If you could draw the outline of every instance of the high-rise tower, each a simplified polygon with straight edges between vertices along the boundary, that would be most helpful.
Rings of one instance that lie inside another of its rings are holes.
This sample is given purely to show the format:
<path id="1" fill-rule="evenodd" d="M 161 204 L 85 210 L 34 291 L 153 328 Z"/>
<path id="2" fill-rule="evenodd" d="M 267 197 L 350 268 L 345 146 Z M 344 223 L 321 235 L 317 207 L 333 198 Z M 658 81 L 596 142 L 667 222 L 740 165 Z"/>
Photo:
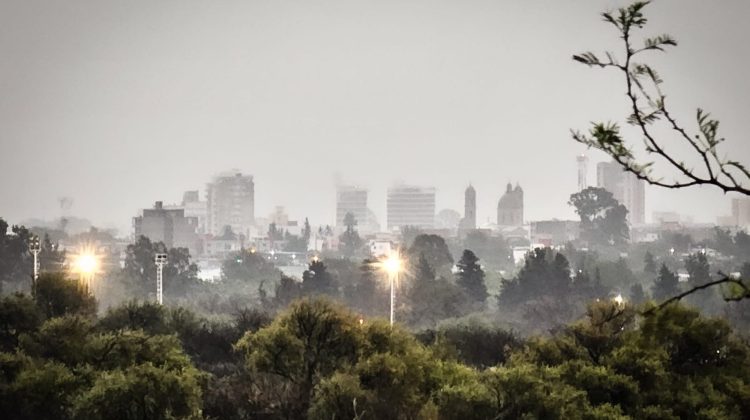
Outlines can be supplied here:
<path id="1" fill-rule="evenodd" d="M 583 154 L 576 157 L 577 162 L 578 174 L 578 191 L 582 191 L 588 187 L 588 181 L 587 183 L 588 175 L 588 157 Z"/>

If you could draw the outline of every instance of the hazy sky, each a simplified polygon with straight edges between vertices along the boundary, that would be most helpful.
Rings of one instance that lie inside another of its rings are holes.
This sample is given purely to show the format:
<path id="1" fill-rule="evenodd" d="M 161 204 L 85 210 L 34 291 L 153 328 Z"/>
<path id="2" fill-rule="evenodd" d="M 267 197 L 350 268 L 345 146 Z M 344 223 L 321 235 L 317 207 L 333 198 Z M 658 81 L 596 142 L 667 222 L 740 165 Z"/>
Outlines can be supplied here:
<path id="1" fill-rule="evenodd" d="M 183 190 L 201 188 L 216 173 L 235 167 L 256 177 L 256 215 L 267 215 L 275 205 L 285 205 L 292 217 L 309 216 L 313 224 L 334 222 L 334 178 L 370 187 L 370 204 L 385 225 L 385 188 L 396 180 L 438 188 L 438 209 L 449 207 L 462 211 L 462 190 L 470 181 L 477 188 L 479 221 L 494 218 L 497 201 L 508 181 L 520 182 L 526 193 L 526 219 L 574 217 L 566 201 L 576 187 L 575 155 L 585 150 L 570 139 L 569 128 L 585 128 L 590 120 L 620 119 L 625 111 L 620 80 L 613 74 L 586 68 L 569 59 L 574 52 L 617 45 L 616 36 L 597 14 L 625 2 L 567 0 L 525 1 L 424 0 L 254 1 L 66 1 L 0 0 L 0 216 L 14 223 L 30 217 L 58 217 L 57 197 L 74 197 L 72 213 L 129 232 L 131 217 L 157 200 L 179 202 Z M 671 32 L 681 45 L 658 61 L 671 101 L 688 124 L 700 105 L 721 119 L 727 154 L 750 163 L 750 145 L 747 133 L 750 110 L 748 1 L 659 0 L 649 8 L 650 33 Z M 709 221 L 729 211 L 729 200 L 714 191 L 668 192 L 650 189 L 647 194 L 647 218 L 653 210 L 673 209 Z M 595 182 L 594 163 L 605 158 L 592 152 L 591 184 Z"/>

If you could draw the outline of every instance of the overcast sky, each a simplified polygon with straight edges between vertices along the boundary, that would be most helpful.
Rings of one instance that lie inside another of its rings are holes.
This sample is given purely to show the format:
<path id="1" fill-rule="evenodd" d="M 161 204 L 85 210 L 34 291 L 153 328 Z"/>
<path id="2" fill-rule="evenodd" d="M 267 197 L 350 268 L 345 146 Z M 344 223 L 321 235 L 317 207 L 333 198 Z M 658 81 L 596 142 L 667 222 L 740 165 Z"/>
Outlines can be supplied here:
<path id="1" fill-rule="evenodd" d="M 476 187 L 479 221 L 494 217 L 497 202 L 507 181 L 520 182 L 526 193 L 526 219 L 575 217 L 566 202 L 576 187 L 576 155 L 585 150 L 570 139 L 569 128 L 586 128 L 589 120 L 620 120 L 625 110 L 623 88 L 617 75 L 583 67 L 569 59 L 573 53 L 617 46 L 616 36 L 597 14 L 625 2 L 568 0 L 526 1 L 423 0 L 254 1 L 68 1 L 0 0 L 0 216 L 13 223 L 32 217 L 59 217 L 58 196 L 74 197 L 73 214 L 129 233 L 132 216 L 155 201 L 179 202 L 184 189 L 202 189 L 213 174 L 234 168 L 256 176 L 256 215 L 267 215 L 275 205 L 284 205 L 295 219 L 309 216 L 313 225 L 335 221 L 335 177 L 370 188 L 370 205 L 385 225 L 385 189 L 396 181 L 437 187 L 438 208 L 462 209 L 463 188 L 470 182 Z M 681 46 L 655 61 L 666 81 L 665 89 L 683 120 L 690 124 L 696 106 L 702 106 L 721 119 L 726 153 L 750 163 L 749 127 L 750 1 L 659 0 L 648 9 L 650 33 L 670 32 Z M 674 192 L 649 189 L 646 212 L 673 209 L 707 222 L 729 211 L 729 199 L 711 189 Z M 592 152 L 591 184 L 595 182 L 594 164 L 605 156 Z"/>

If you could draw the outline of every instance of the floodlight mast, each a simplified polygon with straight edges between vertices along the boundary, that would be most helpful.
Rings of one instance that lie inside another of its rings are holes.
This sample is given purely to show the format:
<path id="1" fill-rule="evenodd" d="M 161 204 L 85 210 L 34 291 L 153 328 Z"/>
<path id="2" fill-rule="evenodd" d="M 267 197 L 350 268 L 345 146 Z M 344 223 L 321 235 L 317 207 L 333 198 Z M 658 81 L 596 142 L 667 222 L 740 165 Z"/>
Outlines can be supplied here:
<path id="1" fill-rule="evenodd" d="M 33 278 L 35 282 L 38 280 L 39 276 L 40 269 L 40 265 L 38 256 L 41 250 L 41 246 L 40 242 L 39 237 L 35 235 L 30 240 L 29 249 L 33 255 Z"/>
<path id="2" fill-rule="evenodd" d="M 163 268 L 167 261 L 167 254 L 163 253 L 159 253 L 155 255 L 155 263 L 157 267 L 156 279 L 157 297 L 157 303 L 162 306 L 163 302 Z"/>

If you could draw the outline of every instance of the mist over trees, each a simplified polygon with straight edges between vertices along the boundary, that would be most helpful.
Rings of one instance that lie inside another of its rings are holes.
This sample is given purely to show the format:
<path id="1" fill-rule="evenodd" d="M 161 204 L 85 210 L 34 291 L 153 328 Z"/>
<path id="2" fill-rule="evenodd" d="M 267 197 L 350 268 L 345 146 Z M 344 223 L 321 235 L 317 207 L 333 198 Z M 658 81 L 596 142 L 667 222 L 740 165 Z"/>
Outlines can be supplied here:
<path id="1" fill-rule="evenodd" d="M 45 231 L 39 249 L 41 275 L 34 279 L 32 246 L 37 230 L 0 222 L 0 414 L 11 419 L 479 419 L 750 419 L 750 237 L 742 230 L 671 231 L 650 242 L 633 241 L 626 207 L 603 188 L 587 188 L 571 195 L 569 202 L 579 216 L 581 237 L 562 246 L 532 245 L 524 239 L 474 228 L 452 236 L 426 229 L 404 226 L 390 254 L 399 258 L 398 267 L 387 267 L 385 257 L 372 254 L 353 214 L 347 213 L 342 227 L 319 226 L 318 237 L 339 245 L 309 253 L 314 231 L 307 219 L 295 235 L 272 222 L 265 233 L 271 251 L 250 248 L 228 249 L 215 261 L 222 274 L 211 280 L 203 280 L 191 251 L 139 236 L 119 254 L 102 255 L 94 280 L 78 276 L 67 252 Z M 637 158 L 615 124 L 595 124 L 588 135 L 574 133 L 575 139 L 610 155 L 628 171 L 654 185 L 671 188 L 705 185 L 750 195 L 741 182 L 749 174 L 742 165 L 718 153 L 717 122 L 698 110 L 699 137 L 688 136 L 668 110 L 655 69 L 633 58 L 677 44 L 668 34 L 646 39 L 636 47 L 632 32 L 645 26 L 645 1 L 602 15 L 616 29 L 625 45 L 624 58 L 586 53 L 573 57 L 587 65 L 624 71 L 632 114 L 627 120 L 645 137 L 647 153 L 667 162 L 680 179 L 666 180 L 654 174 L 650 161 Z M 666 122 L 704 160 L 703 174 L 674 158 L 651 128 L 658 121 Z M 164 304 L 156 303 L 156 254 L 168 255 L 163 270 Z M 107 233 L 93 229 L 78 239 L 94 242 Z M 278 257 L 277 252 L 292 254 L 296 275 Z M 519 243 L 526 252 L 522 262 L 515 261 Z M 238 237 L 228 226 L 225 237 Z"/>

